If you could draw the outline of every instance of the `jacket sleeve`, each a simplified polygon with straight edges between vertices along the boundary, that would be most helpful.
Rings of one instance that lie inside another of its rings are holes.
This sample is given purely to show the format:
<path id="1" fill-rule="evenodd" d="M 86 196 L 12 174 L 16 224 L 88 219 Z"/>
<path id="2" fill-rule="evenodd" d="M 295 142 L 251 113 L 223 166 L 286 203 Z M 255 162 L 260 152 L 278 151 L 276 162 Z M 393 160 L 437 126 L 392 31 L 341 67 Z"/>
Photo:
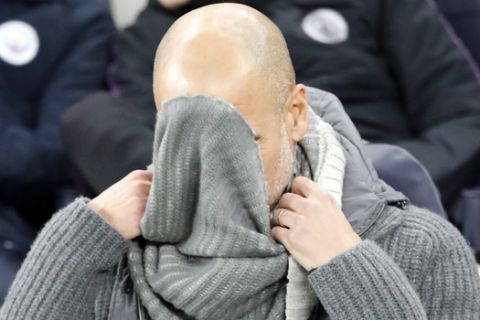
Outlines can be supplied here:
<path id="1" fill-rule="evenodd" d="M 96 276 L 103 271 L 113 267 L 121 258 L 126 251 L 129 243 L 97 215 L 86 207 L 86 199 L 80 198 L 53 216 L 39 235 L 28 254 L 11 287 L 4 303 L 0 311 L 0 320 L 35 319 L 45 320 L 82 319 L 95 319 L 96 297 L 100 292 L 105 292 L 104 286 L 97 285 Z"/>
<path id="2" fill-rule="evenodd" d="M 446 250 L 433 261 L 431 270 L 427 270 L 426 279 L 415 279 L 423 282 L 416 291 L 407 277 L 389 255 L 374 242 L 367 240 L 348 252 L 335 258 L 329 263 L 311 272 L 309 276 L 309 280 L 320 301 L 331 319 L 415 319 L 477 319 L 480 315 L 480 282 L 474 266 L 473 256 L 459 235 L 456 239 L 453 251 Z M 419 271 L 425 266 L 418 266 Z"/>
<path id="3" fill-rule="evenodd" d="M 101 10 L 97 7 L 79 29 L 67 54 L 51 76 L 38 103 L 38 111 L 35 128 L 27 128 L 0 120 L 0 197 L 13 197 L 22 190 L 29 189 L 33 186 L 40 189 L 59 183 L 64 177 L 65 172 L 62 168 L 64 161 L 64 154 L 59 132 L 60 117 L 63 111 L 81 98 L 104 85 L 105 73 L 109 57 L 109 44 L 113 29 L 113 24 L 106 7 Z"/>
<path id="4" fill-rule="evenodd" d="M 468 61 L 464 52 L 457 43 L 457 39 L 449 33 L 436 8 L 428 0 L 411 0 L 405 1 L 385 0 L 381 24 L 384 50 L 401 91 L 404 105 L 410 118 L 413 129 L 418 135 L 415 139 L 396 142 L 415 156 L 427 169 L 438 186 L 445 202 L 450 202 L 462 186 L 466 184 L 475 172 L 474 164 L 480 153 L 480 86 Z"/>

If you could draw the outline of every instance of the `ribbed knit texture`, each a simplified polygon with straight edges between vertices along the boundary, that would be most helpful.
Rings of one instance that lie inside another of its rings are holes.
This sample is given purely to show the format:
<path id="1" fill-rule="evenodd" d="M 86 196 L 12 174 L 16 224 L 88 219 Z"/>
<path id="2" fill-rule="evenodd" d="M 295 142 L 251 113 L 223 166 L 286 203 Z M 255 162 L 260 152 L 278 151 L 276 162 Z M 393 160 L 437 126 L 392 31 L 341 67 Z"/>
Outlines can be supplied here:
<path id="1" fill-rule="evenodd" d="M 311 284 L 331 319 L 480 319 L 480 280 L 476 270 L 473 255 L 458 231 L 442 218 L 421 209 L 409 207 L 410 213 L 404 213 L 395 208 L 388 208 L 381 223 L 377 224 L 367 237 L 373 240 L 365 240 L 359 245 L 346 253 L 335 258 L 328 264 L 312 272 L 309 276 Z"/>
<path id="2" fill-rule="evenodd" d="M 200 95 L 191 97 L 178 97 L 166 102 L 158 116 L 155 134 L 153 165 L 154 176 L 145 215 L 141 223 L 143 237 L 151 242 L 144 246 L 135 242 L 129 255 L 130 268 L 136 291 L 152 319 L 177 318 L 164 302 L 196 319 L 268 319 L 306 320 L 318 302 L 309 284 L 304 270 L 291 257 L 288 262 L 288 284 L 286 290 L 286 303 L 284 283 L 286 255 L 270 235 L 270 219 L 259 147 L 255 141 L 253 131 L 234 107 L 223 101 Z M 341 202 L 345 157 L 332 127 L 310 111 L 309 132 L 300 148 L 307 155 L 296 160 L 300 170 L 305 166 L 315 180 Z M 315 166 L 304 163 L 307 158 L 315 159 Z"/>
<path id="3" fill-rule="evenodd" d="M 83 319 L 93 319 L 94 314 L 106 316 L 111 293 L 112 282 L 106 271 L 118 262 L 125 253 L 128 247 L 128 243 L 96 214 L 86 207 L 86 199 L 80 198 L 56 214 L 40 233 L 17 275 L 6 300 L 0 312 L 0 319 L 30 320 L 37 319 L 70 319 L 74 320 Z"/>
<path id="4" fill-rule="evenodd" d="M 309 275 L 309 281 L 330 319 L 340 320 L 347 319 L 480 319 L 480 281 L 472 253 L 460 234 L 451 224 L 425 210 L 410 206 L 402 210 L 387 206 L 376 217 L 374 222 L 362 237 L 367 240 L 352 250 L 338 257 Z M 38 237 L 18 274 L 0 311 L 0 320 L 61 320 L 65 319 L 100 320 L 116 320 L 109 318 L 112 294 L 118 262 L 126 250 L 127 242 L 101 218 L 86 207 L 84 199 L 79 199 L 53 216 Z M 348 154 L 357 171 L 368 170 L 364 160 L 351 149 L 347 148 L 343 151 Z M 350 207 L 363 206 L 354 199 L 348 199 Z M 348 119 L 337 120 L 345 127 Z M 371 188 L 371 182 L 365 181 L 366 189 Z M 199 279 L 185 279 L 195 283 Z M 360 141 L 355 148 L 362 149 Z M 127 315 L 125 319 L 137 319 Z M 314 319 L 325 319 L 319 315 Z M 250 278 L 246 275 L 245 282 Z"/>
<path id="5" fill-rule="evenodd" d="M 253 131 L 238 111 L 223 101 L 200 95 L 191 97 L 181 96 L 165 102 L 157 117 L 154 145 L 153 166 L 154 176 L 144 217 L 141 223 L 143 237 L 149 241 L 144 246 L 139 242 L 133 243 L 129 255 L 129 265 L 136 292 L 152 319 L 179 319 L 174 310 L 170 310 L 165 301 L 175 308 L 196 319 L 279 319 L 285 316 L 285 279 L 287 264 L 287 252 L 270 235 L 270 212 L 266 202 L 267 196 L 260 154 Z"/>
<path id="6" fill-rule="evenodd" d="M 410 206 L 405 212 L 395 208 L 387 208 L 381 218 L 366 236 L 370 239 L 310 274 L 309 280 L 330 319 L 441 319 L 480 320 L 480 281 L 471 251 L 461 236 L 452 225 L 427 211 Z M 0 311 L 0 320 L 36 319 L 45 320 L 81 319 L 86 320 L 107 320 L 117 266 L 106 269 L 125 252 L 126 242 L 100 218 L 87 209 L 83 199 L 79 199 L 55 215 L 40 234 L 20 271 Z"/>

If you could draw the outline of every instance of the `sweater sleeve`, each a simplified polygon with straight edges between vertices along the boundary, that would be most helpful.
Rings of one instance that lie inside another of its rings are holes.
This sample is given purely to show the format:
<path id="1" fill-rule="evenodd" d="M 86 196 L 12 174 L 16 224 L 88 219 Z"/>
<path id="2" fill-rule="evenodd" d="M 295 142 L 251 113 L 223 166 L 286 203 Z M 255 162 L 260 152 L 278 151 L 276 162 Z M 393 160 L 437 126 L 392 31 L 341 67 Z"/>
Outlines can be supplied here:
<path id="1" fill-rule="evenodd" d="M 401 269 L 385 251 L 372 241 L 366 240 L 350 251 L 335 258 L 329 263 L 311 272 L 309 276 L 310 283 L 331 319 L 467 319 L 480 319 L 480 281 L 474 260 L 469 248 L 458 232 L 452 232 L 434 252 L 424 252 L 428 256 L 426 265 L 417 259 L 413 264 L 422 264 L 415 267 L 417 274 L 411 276 L 421 281 L 413 286 Z"/>
<path id="2" fill-rule="evenodd" d="M 477 265 L 471 250 L 459 233 L 455 229 L 455 232 L 448 236 L 442 244 L 441 252 L 437 254 L 432 259 L 431 266 L 424 276 L 419 292 L 420 296 L 429 319 L 450 319 L 475 320 L 480 319 L 480 278 L 478 272 Z"/>
<path id="3" fill-rule="evenodd" d="M 419 297 L 401 270 L 387 254 L 372 241 L 366 240 L 346 253 L 335 258 L 329 263 L 311 272 L 308 280 L 331 319 L 427 319 L 426 313 Z"/>
<path id="4" fill-rule="evenodd" d="M 126 251 L 128 243 L 100 217 L 87 207 L 85 198 L 79 198 L 55 215 L 41 232 L 34 243 L 15 280 L 10 289 L 0 313 L 0 320 L 29 319 L 46 319 L 51 320 L 62 319 L 94 319 L 95 297 L 98 290 L 94 286 L 97 275 L 115 265 Z"/>

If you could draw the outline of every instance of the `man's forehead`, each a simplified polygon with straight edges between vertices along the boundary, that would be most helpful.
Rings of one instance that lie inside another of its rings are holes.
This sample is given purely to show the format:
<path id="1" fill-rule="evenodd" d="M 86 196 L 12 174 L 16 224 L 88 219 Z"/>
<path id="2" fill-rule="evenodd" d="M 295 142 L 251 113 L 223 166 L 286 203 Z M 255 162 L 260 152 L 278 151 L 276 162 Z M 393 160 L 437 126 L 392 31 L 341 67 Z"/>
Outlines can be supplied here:
<path id="1" fill-rule="evenodd" d="M 182 95 L 189 95 L 204 94 L 215 98 L 219 98 L 233 105 L 251 124 L 258 122 L 262 118 L 264 113 L 269 111 L 268 107 L 271 103 L 264 91 L 263 84 L 251 69 L 245 68 L 243 69 L 239 68 L 234 72 L 225 72 L 225 70 L 216 70 L 214 65 L 211 69 L 204 67 L 196 68 L 196 65 L 192 68 L 191 61 L 175 61 L 163 68 L 158 72 L 154 82 L 157 107 L 160 107 L 161 102 Z"/>
<path id="2" fill-rule="evenodd" d="M 171 92 L 175 93 L 188 92 L 194 93 L 201 92 L 208 94 L 207 90 L 231 94 L 235 94 L 234 87 L 241 87 L 250 86 L 255 74 L 253 57 L 241 45 L 237 40 L 216 30 L 207 29 L 202 31 L 190 34 L 186 37 L 182 37 L 169 42 L 169 46 L 164 47 L 165 52 L 161 54 L 155 69 L 154 87 L 156 91 L 160 86 L 164 92 Z"/>
<path id="3" fill-rule="evenodd" d="M 188 90 L 184 90 L 178 87 L 172 86 L 169 85 L 171 89 L 168 89 L 163 92 L 161 100 L 166 101 L 172 98 L 183 95 L 190 96 L 201 94 L 207 95 L 216 99 L 221 99 L 232 105 L 236 109 L 238 110 L 251 126 L 256 127 L 265 116 L 265 103 L 262 98 L 254 94 L 247 87 L 238 85 L 235 90 L 212 88 L 208 88 L 195 90 L 195 88 L 189 88 Z"/>
<path id="4" fill-rule="evenodd" d="M 250 82 L 247 75 L 235 77 L 230 76 L 222 81 L 218 79 L 213 80 L 206 77 L 203 82 L 200 74 L 193 77 L 186 77 L 185 74 L 180 73 L 175 69 L 167 69 L 158 81 L 154 82 L 156 86 L 155 90 L 161 100 L 164 101 L 180 95 L 189 95 L 204 94 L 216 98 L 220 98 L 230 103 L 238 105 L 245 105 L 250 103 L 254 95 L 255 87 Z"/>

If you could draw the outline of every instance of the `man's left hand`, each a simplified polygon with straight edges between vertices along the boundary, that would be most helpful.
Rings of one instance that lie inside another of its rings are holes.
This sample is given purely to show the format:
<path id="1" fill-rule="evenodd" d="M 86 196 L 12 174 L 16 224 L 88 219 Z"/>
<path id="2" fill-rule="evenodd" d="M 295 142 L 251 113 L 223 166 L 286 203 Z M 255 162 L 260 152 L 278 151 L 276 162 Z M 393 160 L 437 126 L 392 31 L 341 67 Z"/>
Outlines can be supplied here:
<path id="1" fill-rule="evenodd" d="M 297 177 L 292 183 L 292 193 L 287 193 L 282 196 L 272 216 L 272 236 L 278 241 L 283 244 L 296 261 L 308 271 L 326 264 L 335 257 L 351 249 L 360 243 L 361 239 L 352 228 L 339 206 L 329 192 L 323 189 L 316 183 L 304 177 Z"/>

